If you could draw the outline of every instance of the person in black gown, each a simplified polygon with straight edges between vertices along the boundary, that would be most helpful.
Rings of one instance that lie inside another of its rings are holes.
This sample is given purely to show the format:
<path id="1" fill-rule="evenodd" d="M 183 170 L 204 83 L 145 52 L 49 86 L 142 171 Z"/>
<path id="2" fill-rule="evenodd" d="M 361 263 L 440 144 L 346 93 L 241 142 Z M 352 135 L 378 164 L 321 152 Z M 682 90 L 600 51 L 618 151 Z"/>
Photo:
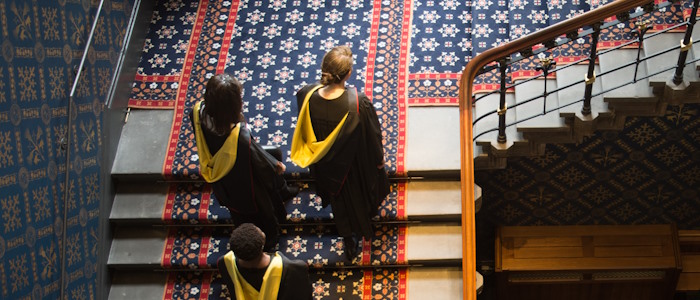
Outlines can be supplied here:
<path id="1" fill-rule="evenodd" d="M 261 230 L 251 223 L 240 224 L 232 233 L 229 245 L 230 251 L 218 259 L 217 263 L 222 279 L 227 286 L 231 299 L 308 300 L 312 299 L 313 293 L 311 282 L 309 278 L 308 266 L 303 260 L 293 260 L 289 259 L 279 252 L 271 253 L 266 253 L 261 250 L 266 236 Z"/>
<path id="2" fill-rule="evenodd" d="M 353 60 L 350 48 L 346 46 L 337 46 L 324 55 L 321 67 L 322 75 L 319 84 L 306 85 L 296 93 L 299 115 L 292 142 L 291 160 L 301 167 L 309 167 L 312 176 L 316 182 L 317 194 L 322 198 L 324 206 L 330 203 L 339 234 L 344 238 L 345 252 L 350 260 L 357 255 L 357 241 L 361 238 L 369 239 L 374 236 L 371 220 L 377 213 L 378 207 L 389 192 L 389 186 L 385 169 L 381 129 L 375 109 L 365 94 L 353 88 L 346 88 L 345 83 L 351 77 Z"/>
<path id="3" fill-rule="evenodd" d="M 211 184 L 215 198 L 230 211 L 234 225 L 248 222 L 253 223 L 264 231 L 266 235 L 265 250 L 272 250 L 277 245 L 279 221 L 287 218 L 283 202 L 298 193 L 298 188 L 288 187 L 282 175 L 286 168 L 284 164 L 275 158 L 254 141 L 244 121 L 242 113 L 242 86 L 235 78 L 227 74 L 221 74 L 211 77 L 207 83 L 203 101 L 197 102 L 189 115 L 193 123 L 200 163 L 200 173 L 205 180 Z"/>

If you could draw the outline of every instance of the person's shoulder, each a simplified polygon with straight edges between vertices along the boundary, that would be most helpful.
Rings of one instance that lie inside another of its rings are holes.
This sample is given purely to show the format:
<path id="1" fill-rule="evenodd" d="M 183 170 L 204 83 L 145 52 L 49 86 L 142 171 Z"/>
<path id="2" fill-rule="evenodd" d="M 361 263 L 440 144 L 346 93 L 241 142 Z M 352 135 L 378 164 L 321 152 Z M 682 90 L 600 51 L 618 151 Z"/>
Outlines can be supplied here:
<path id="1" fill-rule="evenodd" d="M 289 265 L 292 265 L 300 267 L 308 268 L 308 264 L 305 261 L 297 259 L 291 259 L 279 251 L 277 252 L 285 263 Z"/>
<path id="2" fill-rule="evenodd" d="M 297 91 L 297 96 L 301 96 L 301 95 L 305 96 L 310 90 L 319 85 L 321 84 L 319 83 L 314 83 L 310 84 L 307 84 Z"/>
<path id="3" fill-rule="evenodd" d="M 226 269 L 225 262 L 225 255 L 223 255 L 217 259 L 217 267 L 220 269 Z"/>
<path id="4" fill-rule="evenodd" d="M 360 102 L 360 106 L 364 108 L 374 108 L 374 106 L 372 102 L 368 96 L 362 92 L 358 92 L 358 101 Z"/>

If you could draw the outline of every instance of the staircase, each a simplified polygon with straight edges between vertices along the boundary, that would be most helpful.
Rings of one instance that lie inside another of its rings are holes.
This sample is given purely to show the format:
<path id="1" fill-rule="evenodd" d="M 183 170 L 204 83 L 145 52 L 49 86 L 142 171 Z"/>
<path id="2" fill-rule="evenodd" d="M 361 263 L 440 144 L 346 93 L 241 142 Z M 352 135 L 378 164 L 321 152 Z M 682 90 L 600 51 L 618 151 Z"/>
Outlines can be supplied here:
<path id="1" fill-rule="evenodd" d="M 680 51 L 676 45 L 685 37 L 683 32 L 658 32 L 651 29 L 641 45 L 639 66 L 626 65 L 637 60 L 638 50 L 635 45 L 612 51 L 599 50 L 598 62 L 595 66 L 595 74 L 605 74 L 604 78 L 594 81 L 592 85 L 591 115 L 581 114 L 582 103 L 574 103 L 583 98 L 585 84 L 582 79 L 586 76 L 588 66 L 584 64 L 560 64 L 550 71 L 554 73 L 546 79 L 524 80 L 528 78 L 513 80 L 514 88 L 505 95 L 507 107 L 516 107 L 506 111 L 506 124 L 514 124 L 506 128 L 507 141 L 503 143 L 497 142 L 498 115 L 491 113 L 497 108 L 500 95 L 486 90 L 475 91 L 474 120 L 481 119 L 474 124 L 475 148 L 475 169 L 505 168 L 507 157 L 526 157 L 542 155 L 547 144 L 565 143 L 580 143 L 583 138 L 603 130 L 621 130 L 627 117 L 638 116 L 663 116 L 667 106 L 698 102 L 697 93 L 698 74 L 695 61 L 700 55 L 697 44 L 693 46 L 686 60 L 689 65 L 684 70 L 684 82 L 676 85 L 671 82 Z M 666 8 L 681 16 L 685 1 Z M 614 35 L 614 27 L 602 31 L 601 35 Z M 545 90 L 549 92 L 544 103 L 541 97 Z M 693 31 L 693 38 L 697 37 L 700 32 L 696 27 Z M 631 84 L 631 79 L 635 77 L 636 70 L 636 78 L 642 78 Z M 543 52 L 540 57 L 544 57 L 551 52 Z M 657 12 L 654 17 L 659 18 L 661 13 Z M 628 36 L 623 36 L 630 41 L 634 40 Z M 536 66 L 540 59 L 534 59 Z"/>
<path id="2" fill-rule="evenodd" d="M 477 100 L 472 108 L 474 124 L 474 161 L 476 182 L 484 189 L 484 209 L 477 216 L 477 265 L 488 266 L 494 258 L 493 247 L 494 225 L 546 225 L 641 224 L 675 223 L 682 229 L 697 228 L 697 221 L 669 212 L 674 207 L 683 207 L 682 211 L 694 211 L 697 207 L 696 183 L 693 176 L 687 177 L 685 169 L 697 169 L 697 140 L 694 133 L 697 124 L 698 78 L 697 60 L 700 56 L 696 44 L 689 50 L 682 82 L 676 85 L 672 80 L 680 52 L 678 42 L 684 39 L 685 26 L 661 33 L 662 27 L 672 27 L 686 16 L 692 1 L 679 1 L 642 18 L 650 21 L 655 26 L 645 34 L 639 53 L 635 43 L 636 18 L 603 30 L 600 36 L 618 36 L 618 40 L 612 39 L 618 45 L 629 43 L 629 47 L 612 51 L 603 41 L 594 69 L 599 76 L 592 85 L 591 114 L 582 114 L 582 102 L 575 103 L 584 97 L 587 62 L 568 64 L 587 55 L 576 52 L 579 58 L 562 57 L 546 79 L 512 78 L 508 83 L 511 87 L 505 97 L 506 142 L 498 142 L 499 117 L 496 113 L 501 95 L 477 87 L 473 95 Z M 663 150 L 673 150 L 676 144 L 688 145 L 689 156 L 674 163 L 656 164 Z M 654 131 L 655 136 L 643 146 L 629 142 L 629 136 L 649 129 L 647 125 L 654 122 L 667 131 Z M 530 67 L 540 66 L 539 62 L 549 54 L 562 55 L 566 50 L 553 50 L 541 52 Z M 493 291 L 492 280 L 485 272 L 488 291 Z M 679 283 L 678 292 L 683 293 L 691 289 Z M 687 277 L 694 276 L 693 264 L 689 264 Z M 698 27 L 692 30 L 693 41 L 698 39 Z M 668 193 L 666 189 L 670 183 L 678 193 Z M 641 61 L 638 66 L 625 64 L 636 61 L 638 54 Z M 624 34 L 615 34 L 630 26 L 635 27 Z M 492 76 L 483 82 L 499 82 Z M 663 192 L 663 201 L 653 196 Z M 656 0 L 658 6 L 668 5 Z M 548 93 L 544 102 L 545 85 Z"/>
<path id="3" fill-rule="evenodd" d="M 117 186 L 110 219 L 115 232 L 108 263 L 113 272 L 112 288 L 109 299 L 153 299 L 141 295 L 164 295 L 168 274 L 179 272 L 211 271 L 212 262 L 226 251 L 229 227 L 224 219 L 219 219 L 206 224 L 203 220 L 177 221 L 177 224 L 168 224 L 162 218 L 170 182 L 165 181 L 161 173 L 161 163 L 165 157 L 165 146 L 172 115 L 170 110 L 137 110 L 131 112 L 128 123 L 124 127 L 112 174 Z M 461 233 L 458 221 L 460 209 L 459 181 L 416 179 L 405 183 L 406 201 L 405 206 L 407 218 L 379 225 L 406 227 L 405 259 L 409 269 L 410 278 L 407 288 L 411 299 L 424 299 L 428 294 L 445 299 L 455 299 L 461 292 L 461 276 L 459 268 L 461 255 Z M 202 243 L 219 244 L 218 253 L 206 253 L 207 266 L 187 265 L 173 265 L 172 269 L 162 266 L 162 255 L 168 237 L 173 235 L 169 230 L 182 231 L 194 237 L 204 236 Z M 290 215 L 280 240 L 280 251 L 285 252 L 296 237 L 309 238 L 308 248 L 313 244 L 313 230 L 323 229 L 332 231 L 332 221 L 327 217 L 318 221 L 310 220 L 292 221 L 292 208 L 288 208 Z M 345 266 L 347 270 L 361 273 L 375 268 L 358 262 L 349 265 L 342 254 L 323 258 L 329 261 L 311 265 L 315 274 L 340 270 L 338 266 Z M 446 289 L 433 290 L 437 278 Z M 208 211 L 222 210 L 214 201 Z M 298 198 L 307 199 L 308 191 L 302 191 Z M 386 263 L 376 260 L 371 265 Z M 406 267 L 402 264 L 386 268 Z M 441 205 L 434 205 L 437 198 Z"/>
<path id="4" fill-rule="evenodd" d="M 110 216 L 110 223 L 114 234 L 108 262 L 112 275 L 109 299 L 154 299 L 193 288 L 212 299 L 221 298 L 222 286 L 211 263 L 225 252 L 229 223 L 226 210 L 215 201 L 208 201 L 205 207 L 192 203 L 190 219 L 167 219 L 166 205 L 168 190 L 174 186 L 188 186 L 196 195 L 205 187 L 186 178 L 165 178 L 162 173 L 173 116 L 173 110 L 132 110 L 122 132 L 112 173 L 116 191 Z M 405 217 L 381 217 L 376 220 L 377 226 L 405 231 L 405 251 L 403 260 L 384 259 L 373 255 L 382 252 L 380 248 L 393 243 L 377 238 L 363 248 L 363 255 L 352 261 L 346 261 L 341 253 L 308 258 L 300 254 L 311 266 L 311 277 L 318 294 L 316 299 L 358 298 L 358 288 L 364 281 L 408 275 L 406 290 L 409 299 L 462 299 L 462 240 L 460 223 L 461 199 L 459 176 L 459 110 L 455 107 L 431 107 L 409 106 L 406 113 L 405 178 L 396 177 L 390 201 L 403 197 Z M 506 122 L 518 124 L 506 128 L 507 142 L 497 143 L 497 132 L 488 132 L 498 126 L 498 117 L 493 113 L 501 96 L 482 90 L 475 93 L 474 119 L 486 116 L 474 125 L 474 136 L 481 135 L 474 143 L 474 164 L 476 170 L 505 168 L 509 157 L 529 157 L 543 154 L 547 145 L 576 143 L 600 130 L 620 130 L 628 116 L 661 116 L 669 104 L 698 103 L 697 91 L 698 75 L 693 66 L 685 69 L 685 83 L 680 86 L 668 84 L 669 72 L 662 73 L 616 90 L 607 91 L 634 75 L 634 67 L 616 68 L 637 55 L 637 49 L 621 49 L 600 56 L 596 74 L 614 71 L 594 83 L 591 115 L 582 115 L 580 105 L 576 104 L 557 109 L 582 97 L 583 83 L 576 84 L 586 73 L 586 65 L 575 65 L 557 70 L 555 76 L 529 81 L 523 77 L 512 81 L 519 84 L 504 96 L 509 107 L 517 106 L 507 111 Z M 300 207 L 313 207 L 313 183 L 289 174 L 289 180 L 305 187 L 298 199 L 287 205 L 288 219 L 280 239 L 280 252 L 294 253 L 299 239 L 307 240 L 306 248 L 333 240 L 334 225 L 328 209 L 303 216 Z M 180 252 L 198 263 L 186 263 L 172 258 L 164 260 L 162 254 L 170 238 L 188 235 L 198 240 L 199 249 L 184 249 Z M 682 33 L 673 32 L 656 35 L 644 40 L 641 57 L 649 57 L 682 40 Z M 678 49 L 639 64 L 637 78 L 676 63 Z M 568 87 L 548 95 L 546 104 L 537 101 L 521 104 L 543 93 L 545 84 L 549 92 Z M 481 2 L 476 1 L 465 11 L 474 15 L 484 8 Z M 687 61 L 700 57 L 700 47 L 694 45 Z M 477 185 L 475 206 L 477 213 L 481 204 L 481 190 Z M 514 15 L 506 16 L 512 26 L 523 20 Z M 482 26 L 476 18 L 470 25 L 473 34 Z M 543 9 L 552 15 L 565 12 L 553 7 Z M 479 45 L 474 37 L 474 54 L 488 47 Z M 363 296 L 387 293 L 383 291 L 361 291 Z M 503 34 L 505 39 L 519 37 L 508 33 L 511 27 Z M 550 15 L 549 22 L 530 31 L 555 23 Z M 478 287 L 482 277 L 477 273 Z M 541 117 L 543 106 L 547 113 Z"/>
<path id="5" fill-rule="evenodd" d="M 288 165 L 287 183 L 303 186 L 302 192 L 287 204 L 288 217 L 282 228 L 278 250 L 291 257 L 304 260 L 309 264 L 315 299 L 355 299 L 384 296 L 392 298 L 404 293 L 410 299 L 462 299 L 461 242 L 460 212 L 461 205 L 458 169 L 447 156 L 428 163 L 423 157 L 437 149 L 422 141 L 419 146 L 408 145 L 405 174 L 394 176 L 392 192 L 376 220 L 377 236 L 370 243 L 364 243 L 362 253 L 350 262 L 346 259 L 330 213 L 330 207 L 322 209 L 314 192 L 313 181 L 309 181 L 305 173 Z M 207 185 L 187 175 L 163 176 L 163 162 L 168 154 L 168 144 L 175 115 L 173 109 L 142 110 L 132 109 L 123 128 L 111 173 L 115 194 L 109 216 L 113 235 L 107 264 L 111 274 L 109 299 L 142 299 L 175 298 L 220 299 L 225 297 L 225 291 L 215 268 L 216 259 L 225 253 L 231 227 L 228 211 L 206 193 Z M 425 117 L 420 110 L 409 110 L 409 124 L 416 127 L 407 128 L 408 141 L 417 139 L 434 120 Z M 158 17 L 168 20 L 164 9 Z M 458 146 L 458 141 L 451 141 L 450 147 Z M 433 114 L 441 110 L 436 108 L 426 113 Z M 395 241 L 396 235 L 404 239 Z"/>

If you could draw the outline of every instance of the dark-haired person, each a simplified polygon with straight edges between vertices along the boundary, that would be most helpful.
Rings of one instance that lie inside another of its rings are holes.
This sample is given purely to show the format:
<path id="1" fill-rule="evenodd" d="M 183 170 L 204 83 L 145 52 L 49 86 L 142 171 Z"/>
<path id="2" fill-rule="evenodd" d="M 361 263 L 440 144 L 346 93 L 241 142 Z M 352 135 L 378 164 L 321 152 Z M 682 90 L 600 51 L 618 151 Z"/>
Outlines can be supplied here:
<path id="1" fill-rule="evenodd" d="M 264 249 L 271 250 L 277 245 L 279 220 L 286 218 L 283 202 L 294 196 L 298 192 L 298 188 L 288 187 L 282 175 L 286 168 L 284 164 L 276 159 L 255 142 L 246 126 L 242 113 L 242 87 L 238 80 L 227 74 L 214 75 L 207 83 L 204 100 L 196 103 L 190 115 L 194 128 L 200 164 L 200 173 L 205 181 L 212 183 L 213 192 L 217 200 L 229 210 L 234 224 L 253 223 L 263 230 L 267 237 Z"/>
<path id="2" fill-rule="evenodd" d="M 222 277 L 228 288 L 231 299 L 248 300 L 259 299 L 270 300 L 277 299 L 281 300 L 312 299 L 313 290 L 309 277 L 307 264 L 300 260 L 290 260 L 280 252 L 266 253 L 262 249 L 265 238 L 265 234 L 252 223 L 243 223 L 233 230 L 229 244 L 229 251 L 216 262 Z"/>
<path id="3" fill-rule="evenodd" d="M 366 95 L 353 88 L 346 88 L 345 83 L 351 77 L 353 61 L 351 49 L 346 46 L 337 46 L 324 55 L 321 67 L 322 75 L 319 84 L 307 85 L 296 93 L 299 115 L 293 138 L 291 158 L 293 162 L 302 167 L 310 167 L 311 175 L 315 178 L 317 191 L 326 206 L 330 202 L 339 234 L 344 237 L 345 253 L 350 261 L 357 255 L 357 241 L 361 238 L 371 239 L 374 233 L 370 219 L 376 215 L 379 206 L 389 192 L 389 188 L 384 163 L 381 129 L 376 112 Z"/>

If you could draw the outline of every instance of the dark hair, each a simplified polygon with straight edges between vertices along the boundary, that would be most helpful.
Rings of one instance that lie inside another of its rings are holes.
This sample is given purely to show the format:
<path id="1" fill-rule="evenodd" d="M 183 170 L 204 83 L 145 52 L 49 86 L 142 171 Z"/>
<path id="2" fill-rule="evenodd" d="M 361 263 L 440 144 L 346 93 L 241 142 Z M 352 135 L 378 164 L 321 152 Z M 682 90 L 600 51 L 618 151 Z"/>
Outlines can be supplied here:
<path id="1" fill-rule="evenodd" d="M 239 259 L 249 261 L 258 258 L 262 254 L 265 241 L 265 238 L 261 230 L 252 223 L 243 223 L 235 228 L 231 234 L 229 245 L 230 250 L 233 251 L 235 256 Z"/>
<path id="2" fill-rule="evenodd" d="M 215 131 L 219 134 L 228 134 L 231 129 L 231 125 L 241 121 L 242 101 L 242 86 L 237 79 L 227 74 L 219 74 L 210 78 L 207 83 L 204 98 L 204 102 L 205 106 L 204 113 L 212 118 Z"/>
<path id="3" fill-rule="evenodd" d="M 320 81 L 321 84 L 325 85 L 337 83 L 340 83 L 351 70 L 353 62 L 352 53 L 351 49 L 347 46 L 336 46 L 324 55 L 321 67 L 322 75 Z"/>

